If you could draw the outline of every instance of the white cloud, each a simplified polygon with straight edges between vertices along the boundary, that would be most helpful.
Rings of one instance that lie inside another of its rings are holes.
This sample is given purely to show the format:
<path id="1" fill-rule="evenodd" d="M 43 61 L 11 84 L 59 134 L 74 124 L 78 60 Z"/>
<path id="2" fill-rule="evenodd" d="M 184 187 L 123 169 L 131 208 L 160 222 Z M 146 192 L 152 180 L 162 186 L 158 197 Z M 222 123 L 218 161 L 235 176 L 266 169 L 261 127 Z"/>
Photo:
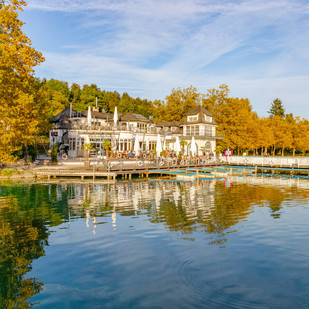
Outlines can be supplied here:
<path id="1" fill-rule="evenodd" d="M 256 110 L 263 113 L 274 97 L 281 96 L 287 99 L 288 104 L 302 106 L 302 102 L 308 99 L 305 84 L 308 80 L 309 58 L 309 18 L 309 5 L 306 1 L 296 0 L 267 0 L 222 1 L 180 0 L 176 1 L 160 0 L 91 0 L 85 1 L 43 0 L 29 0 L 28 10 L 38 10 L 64 12 L 68 16 L 78 13 L 80 17 L 80 30 L 85 29 L 97 37 L 95 47 L 87 41 L 74 45 L 72 51 L 68 54 L 71 43 L 58 48 L 66 48 L 66 54 L 45 51 L 46 63 L 37 71 L 49 77 L 82 83 L 95 83 L 103 89 L 131 89 L 130 94 L 150 98 L 164 98 L 173 87 L 185 87 L 192 84 L 199 87 L 204 91 L 208 88 L 217 87 L 222 83 L 228 83 L 237 96 L 249 97 Z"/>

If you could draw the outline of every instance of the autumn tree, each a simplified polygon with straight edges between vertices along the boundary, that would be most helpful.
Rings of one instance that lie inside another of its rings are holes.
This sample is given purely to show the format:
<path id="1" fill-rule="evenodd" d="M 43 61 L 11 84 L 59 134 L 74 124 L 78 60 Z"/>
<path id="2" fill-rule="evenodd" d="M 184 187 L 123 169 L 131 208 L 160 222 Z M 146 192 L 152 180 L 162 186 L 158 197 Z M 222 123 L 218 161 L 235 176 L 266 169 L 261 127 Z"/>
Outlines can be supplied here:
<path id="1" fill-rule="evenodd" d="M 46 109 L 44 97 L 40 89 L 40 83 L 33 77 L 34 67 L 38 65 L 44 61 L 42 54 L 34 49 L 29 38 L 23 33 L 22 28 L 23 22 L 18 19 L 18 11 L 22 11 L 27 2 L 21 0 L 10 0 L 6 1 L 0 1 L 0 7 L 1 11 L 0 18 L 0 113 L 0 160 L 5 161 L 12 159 L 11 153 L 24 145 L 27 150 L 27 145 L 32 144 L 35 139 L 35 135 L 39 133 L 42 122 L 45 118 Z"/>
<path id="2" fill-rule="evenodd" d="M 248 99 L 231 98 L 229 95 L 230 91 L 227 85 L 224 84 L 219 86 L 219 89 L 209 89 L 203 102 L 204 107 L 209 110 L 215 118 L 218 125 L 218 130 L 224 132 L 224 139 L 219 141 L 218 140 L 218 145 L 223 147 L 225 149 L 229 148 L 237 150 L 237 152 L 244 149 L 253 148 L 253 140 L 250 144 L 249 138 L 250 130 L 253 130 L 252 122 L 254 117 L 257 118 L 256 115 L 252 111 L 252 107 Z"/>
<path id="3" fill-rule="evenodd" d="M 166 97 L 165 111 L 164 120 L 169 121 L 180 121 L 184 118 L 188 111 L 202 104 L 202 100 L 204 96 L 202 94 L 198 93 L 196 88 L 192 86 L 185 89 L 177 89 L 172 89 L 172 93 Z"/>

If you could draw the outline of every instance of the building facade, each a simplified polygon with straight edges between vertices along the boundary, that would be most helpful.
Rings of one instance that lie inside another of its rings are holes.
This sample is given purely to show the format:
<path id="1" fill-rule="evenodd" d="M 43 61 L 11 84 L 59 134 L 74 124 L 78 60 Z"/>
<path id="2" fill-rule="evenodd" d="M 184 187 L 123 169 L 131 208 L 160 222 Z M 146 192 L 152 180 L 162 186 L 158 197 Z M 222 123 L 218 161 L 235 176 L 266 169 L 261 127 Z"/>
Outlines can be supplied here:
<path id="1" fill-rule="evenodd" d="M 92 144 L 94 149 L 94 153 L 99 152 L 104 154 L 104 145 L 105 141 L 109 141 L 112 147 L 112 151 L 134 151 L 138 145 L 139 151 L 156 151 L 157 143 L 160 138 L 163 150 L 175 150 L 176 140 L 182 141 L 184 154 L 191 154 L 191 144 L 193 139 L 195 141 L 197 150 L 196 154 L 200 155 L 207 152 L 215 152 L 216 148 L 216 140 L 224 138 L 217 130 L 217 125 L 214 118 L 209 111 L 200 106 L 189 111 L 183 121 L 165 122 L 155 122 L 139 114 L 129 113 L 117 114 L 117 108 L 114 114 L 101 112 L 95 107 L 91 110 L 80 112 L 67 108 L 56 116 L 51 120 L 53 127 L 50 131 L 50 148 L 54 143 L 58 143 L 58 147 L 67 148 L 69 157 L 82 157 L 86 154 L 83 149 L 83 144 Z"/>

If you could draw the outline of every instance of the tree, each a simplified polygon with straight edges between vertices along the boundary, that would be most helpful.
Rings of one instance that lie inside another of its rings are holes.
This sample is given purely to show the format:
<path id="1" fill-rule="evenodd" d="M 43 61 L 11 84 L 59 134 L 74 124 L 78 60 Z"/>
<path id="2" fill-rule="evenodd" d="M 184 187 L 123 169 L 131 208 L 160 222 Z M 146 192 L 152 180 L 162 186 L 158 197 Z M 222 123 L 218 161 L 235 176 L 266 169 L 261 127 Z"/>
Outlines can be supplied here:
<path id="1" fill-rule="evenodd" d="M 270 111 L 267 112 L 270 114 L 270 118 L 275 117 L 273 116 L 278 116 L 282 118 L 286 117 L 285 116 L 285 110 L 283 106 L 282 101 L 280 99 L 276 98 L 272 103 Z"/>
<path id="2" fill-rule="evenodd" d="M 188 144 L 186 140 L 182 140 L 180 143 L 180 144 L 182 147 L 182 152 L 184 155 L 184 150 L 185 146 L 189 145 Z"/>
<path id="3" fill-rule="evenodd" d="M 85 152 L 85 167 L 89 167 L 89 151 L 95 148 L 94 147 L 91 143 L 86 143 L 82 146 L 82 150 L 86 151 Z"/>
<path id="4" fill-rule="evenodd" d="M 209 89 L 205 99 L 203 100 L 203 104 L 213 115 L 218 125 L 218 130 L 224 132 L 224 139 L 217 142 L 224 150 L 228 148 L 233 149 L 241 150 L 250 148 L 254 148 L 253 143 L 250 139 L 250 135 L 255 130 L 252 121 L 257 118 L 256 114 L 252 112 L 252 107 L 248 99 L 240 98 L 233 98 L 229 97 L 230 90 L 227 85 L 224 84 L 219 86 L 219 89 Z"/>
<path id="5" fill-rule="evenodd" d="M 80 101 L 81 91 L 80 85 L 74 83 L 71 85 L 70 94 L 70 101 L 72 104 L 73 109 L 78 110 L 78 105 L 80 105 Z"/>
<path id="6" fill-rule="evenodd" d="M 103 147 L 105 149 L 106 153 L 106 159 L 108 159 L 109 153 L 110 148 L 111 150 L 111 142 L 107 140 L 105 142 L 104 140 Z"/>
<path id="7" fill-rule="evenodd" d="M 51 161 L 52 163 L 56 163 L 58 162 L 57 158 L 58 152 L 58 148 L 56 143 L 54 143 L 51 150 Z"/>
<path id="8" fill-rule="evenodd" d="M 35 139 L 35 135 L 40 132 L 40 128 L 47 117 L 46 116 L 48 105 L 41 89 L 41 83 L 33 77 L 34 67 L 44 61 L 42 54 L 34 49 L 31 45 L 30 39 L 23 33 L 22 28 L 23 22 L 18 19 L 18 11 L 23 11 L 22 7 L 26 5 L 26 2 L 22 0 L 10 0 L 6 1 L 0 1 L 0 7 L 1 11 L 0 18 L 0 111 L 1 118 L 0 123 L 0 160 L 5 161 L 13 160 L 11 153 L 19 149 L 24 145 L 27 149 L 28 144 L 33 144 Z"/>
<path id="9" fill-rule="evenodd" d="M 196 88 L 192 86 L 181 90 L 180 88 L 176 89 L 172 89 L 172 93 L 166 97 L 165 119 L 163 120 L 170 121 L 180 121 L 184 118 L 188 111 L 202 104 L 202 101 L 205 95 L 198 93 Z"/>

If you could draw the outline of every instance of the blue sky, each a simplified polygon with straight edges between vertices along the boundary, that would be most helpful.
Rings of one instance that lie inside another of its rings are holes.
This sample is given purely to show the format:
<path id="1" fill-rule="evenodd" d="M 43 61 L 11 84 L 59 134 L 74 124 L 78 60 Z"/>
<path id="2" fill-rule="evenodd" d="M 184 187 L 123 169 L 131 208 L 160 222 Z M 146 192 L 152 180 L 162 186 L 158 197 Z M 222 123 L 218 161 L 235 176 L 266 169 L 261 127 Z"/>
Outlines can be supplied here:
<path id="1" fill-rule="evenodd" d="M 103 90 L 116 90 L 121 93 L 128 92 L 131 96 L 152 99 L 163 99 L 170 93 L 172 88 L 194 86 L 203 93 L 224 83 L 228 85 L 233 97 L 248 98 L 259 116 L 266 116 L 272 101 L 277 97 L 281 99 L 288 113 L 303 117 L 309 118 L 309 2 L 302 0 L 247 0 L 241 1 L 173 0 L 28 0 L 28 5 L 20 15 L 20 19 L 27 23 L 22 28 L 32 41 L 34 47 L 44 53 L 46 61 L 36 69 L 36 76 L 57 79 L 69 82 L 76 82 L 80 85 L 94 83 Z"/>

